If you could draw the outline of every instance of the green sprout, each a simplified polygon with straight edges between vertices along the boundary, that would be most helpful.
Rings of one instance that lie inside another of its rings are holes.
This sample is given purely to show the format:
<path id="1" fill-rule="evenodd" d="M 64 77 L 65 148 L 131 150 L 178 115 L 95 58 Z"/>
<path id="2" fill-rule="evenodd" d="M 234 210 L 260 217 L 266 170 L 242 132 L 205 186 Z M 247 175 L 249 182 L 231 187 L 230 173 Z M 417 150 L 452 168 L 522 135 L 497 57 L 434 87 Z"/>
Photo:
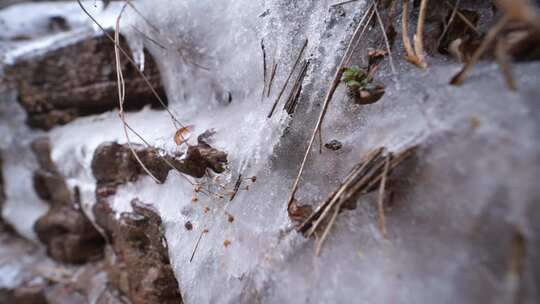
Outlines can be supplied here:
<path id="1" fill-rule="evenodd" d="M 350 67 L 346 67 L 343 73 L 341 80 L 343 82 L 350 88 L 355 88 L 357 89 L 366 87 L 370 83 L 372 82 L 372 78 L 362 69 L 357 66 Z"/>

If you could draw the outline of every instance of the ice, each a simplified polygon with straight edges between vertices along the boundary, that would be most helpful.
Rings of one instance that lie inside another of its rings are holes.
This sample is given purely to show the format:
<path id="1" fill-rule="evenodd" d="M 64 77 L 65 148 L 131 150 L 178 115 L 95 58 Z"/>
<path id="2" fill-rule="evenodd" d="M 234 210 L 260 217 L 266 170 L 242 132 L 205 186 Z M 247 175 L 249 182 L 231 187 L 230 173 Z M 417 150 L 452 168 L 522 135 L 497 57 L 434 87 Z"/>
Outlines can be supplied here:
<path id="1" fill-rule="evenodd" d="M 376 195 L 370 194 L 358 200 L 358 209 L 342 212 L 319 257 L 314 256 L 313 243 L 294 232 L 286 210 L 287 198 L 321 106 L 322 99 L 353 28 L 363 12 L 367 1 L 355 1 L 335 10 L 328 7 L 335 1 L 274 1 L 230 0 L 166 1 L 133 2 L 145 19 L 128 7 L 122 28 L 136 54 L 141 54 L 144 45 L 156 59 L 164 79 L 171 112 L 185 125 L 193 125 L 193 137 L 211 128 L 217 131 L 210 145 L 229 154 L 229 168 L 217 181 L 212 178 L 195 179 L 206 189 L 224 194 L 233 187 L 239 172 L 245 177 L 257 176 L 257 182 L 244 181 L 250 190 L 241 190 L 233 201 L 199 194 L 193 203 L 194 187 L 176 172 L 171 172 L 163 185 L 155 184 L 148 176 L 120 187 L 111 204 L 118 215 L 131 210 L 130 202 L 134 197 L 156 206 L 163 220 L 171 262 L 185 303 L 352 303 L 463 303 L 494 302 L 513 295 L 505 286 L 508 249 L 513 227 L 519 227 L 530 242 L 523 281 L 530 304 L 540 296 L 534 259 L 538 257 L 538 215 L 536 182 L 539 176 L 535 165 L 539 158 L 537 104 L 539 63 L 515 66 L 520 94 L 507 91 L 494 64 L 480 64 L 463 87 L 450 87 L 447 82 L 460 66 L 430 57 L 431 67 L 423 72 L 405 63 L 398 65 L 398 86 L 386 65 L 380 80 L 387 84 L 387 93 L 376 105 L 356 106 L 347 99 L 344 88 L 338 88 L 323 125 L 324 143 L 336 138 L 344 144 L 338 152 L 312 150 L 297 196 L 299 203 L 317 205 L 335 188 L 350 168 L 368 151 L 384 145 L 392 152 L 420 144 L 418 156 L 392 180 L 392 206 L 388 213 L 389 241 L 382 238 L 377 226 Z M 95 201 L 95 181 L 89 168 L 96 146 L 107 141 L 126 142 L 116 111 L 82 119 L 50 131 L 52 157 L 71 186 L 80 186 L 84 210 L 89 214 Z M 282 109 L 283 99 L 272 119 L 266 117 L 306 37 L 309 41 L 306 53 L 311 61 L 296 112 L 290 118 Z M 151 144 L 172 153 L 177 149 L 172 138 L 176 130 L 166 112 L 147 109 L 127 114 L 127 122 Z M 278 68 L 270 98 L 260 99 L 263 85 L 261 38 L 266 46 L 268 69 L 275 58 Z M 202 229 L 210 230 L 203 236 L 192 262 L 189 262 Z M 183 228 L 186 221 L 193 223 L 192 232 Z M 12 199 L 4 213 L 15 207 Z M 31 226 L 17 224 L 22 232 Z M 471 118 L 481 122 L 473 128 Z M 132 142 L 142 143 L 132 134 Z M 227 214 L 235 216 L 230 224 Z"/>
<path id="2" fill-rule="evenodd" d="M 39 131 L 30 131 L 25 122 L 25 114 L 23 108 L 16 102 L 16 93 L 2 85 L 0 89 L 0 134 L 2 134 L 0 141 L 0 149 L 2 152 L 3 164 L 2 173 L 4 177 L 10 176 L 4 179 L 4 190 L 7 198 L 2 213 L 2 217 L 16 228 L 17 232 L 27 238 L 33 240 L 37 240 L 33 227 L 36 220 L 45 213 L 48 207 L 39 199 L 34 191 L 33 180 L 33 172 L 37 167 L 37 163 L 34 155 L 30 148 L 31 141 L 43 134 Z"/>

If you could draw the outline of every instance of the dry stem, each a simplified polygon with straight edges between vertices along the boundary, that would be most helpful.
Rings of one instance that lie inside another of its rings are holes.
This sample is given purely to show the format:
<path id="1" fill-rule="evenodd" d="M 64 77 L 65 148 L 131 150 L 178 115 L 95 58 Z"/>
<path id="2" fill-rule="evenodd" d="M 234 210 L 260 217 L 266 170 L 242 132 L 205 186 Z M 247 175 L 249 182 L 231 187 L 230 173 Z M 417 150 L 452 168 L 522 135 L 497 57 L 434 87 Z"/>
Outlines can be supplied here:
<path id="1" fill-rule="evenodd" d="M 287 209 L 288 211 L 298 189 L 299 182 L 316 136 L 321 127 L 322 123 L 330 102 L 341 80 L 345 65 L 348 61 L 350 56 L 352 55 L 353 47 L 359 38 L 360 30 L 367 15 L 367 12 L 357 26 L 349 43 L 342 59 L 335 73 L 334 78 L 328 90 L 317 122 L 312 134 L 305 153 L 297 176 L 294 182 L 288 200 Z M 371 5 L 375 5 L 372 1 Z"/>
<path id="2" fill-rule="evenodd" d="M 460 85 L 464 82 L 466 75 L 474 66 L 480 59 L 481 57 L 493 43 L 498 35 L 506 25 L 510 19 L 508 15 L 504 15 L 489 31 L 487 35 L 483 40 L 479 47 L 474 53 L 472 57 L 464 66 L 460 72 L 453 77 L 450 83 L 453 85 Z"/>
<path id="3" fill-rule="evenodd" d="M 388 237 L 387 236 L 386 222 L 385 218 L 384 209 L 384 203 L 385 193 L 386 181 L 389 168 L 389 161 L 390 157 L 388 155 L 385 160 L 385 164 L 381 182 L 380 183 L 378 202 L 379 228 L 384 238 Z"/>
<path id="4" fill-rule="evenodd" d="M 150 171 L 144 164 L 139 157 L 133 147 L 130 140 L 127 125 L 123 108 L 125 97 L 125 84 L 122 72 L 121 62 L 119 50 L 118 46 L 120 41 L 119 30 L 121 17 L 130 0 L 127 0 L 123 6 L 116 20 L 115 31 L 115 46 L 114 44 L 116 66 L 117 78 L 117 84 L 119 100 L 119 114 L 123 124 L 123 128 L 126 139 L 128 146 L 134 157 L 143 169 L 155 182 L 159 184 L 161 183 Z"/>

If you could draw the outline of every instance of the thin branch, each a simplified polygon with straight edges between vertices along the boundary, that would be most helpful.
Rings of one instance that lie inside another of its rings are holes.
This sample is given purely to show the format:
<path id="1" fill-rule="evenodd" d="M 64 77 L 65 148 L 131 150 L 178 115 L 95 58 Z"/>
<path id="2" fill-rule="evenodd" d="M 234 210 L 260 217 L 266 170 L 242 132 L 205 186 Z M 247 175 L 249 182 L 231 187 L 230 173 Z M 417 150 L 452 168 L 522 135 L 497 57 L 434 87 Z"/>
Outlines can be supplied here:
<path id="1" fill-rule="evenodd" d="M 120 51 L 126 58 L 135 69 L 150 89 L 152 93 L 162 106 L 167 112 L 173 121 L 176 130 L 179 127 L 174 123 L 176 123 L 181 127 L 185 127 L 181 122 L 177 120 L 173 113 L 170 111 L 168 107 L 163 100 L 159 95 L 145 74 L 139 69 L 137 64 L 131 57 L 124 48 L 120 46 L 119 42 L 117 42 L 99 22 L 90 14 L 82 4 L 80 0 L 77 0 L 78 4 L 84 12 L 101 30 L 105 35 Z"/>
<path id="2" fill-rule="evenodd" d="M 416 33 L 414 37 L 414 44 L 416 56 L 418 58 L 419 62 L 421 68 L 426 68 L 427 64 L 425 58 L 423 43 L 423 36 L 424 32 L 425 22 L 427 11 L 427 6 L 428 0 L 422 0 L 420 6 L 420 12 L 418 20 L 417 29 Z"/>
<path id="3" fill-rule="evenodd" d="M 136 27 L 132 25 L 132 28 L 137 32 L 143 37 L 148 40 L 152 42 L 159 47 L 164 50 L 167 50 L 167 48 L 160 43 L 158 41 L 147 35 Z"/>
<path id="4" fill-rule="evenodd" d="M 368 28 L 371 21 L 375 15 L 375 11 L 373 8 L 374 6 L 372 1 L 370 8 L 369 6 L 368 8 L 364 14 L 364 15 L 360 21 L 361 25 L 369 14 L 369 17 L 366 22 L 356 41 L 356 43 L 352 49 L 345 62 L 345 66 L 349 65 L 351 61 L 352 57 L 352 55 L 362 40 L 361 38 L 363 37 L 365 32 Z"/>
<path id="5" fill-rule="evenodd" d="M 472 57 L 464 66 L 461 71 L 452 78 L 450 82 L 453 85 L 460 85 L 464 82 L 466 75 L 474 66 L 478 62 L 482 56 L 492 44 L 495 40 L 497 36 L 503 29 L 510 20 L 509 15 L 504 15 L 489 31 L 478 48 L 474 53 Z"/>
<path id="6" fill-rule="evenodd" d="M 123 128 L 126 139 L 128 146 L 134 157 L 143 169 L 156 183 L 160 184 L 162 182 L 154 176 L 138 156 L 131 143 L 127 127 L 127 123 L 125 117 L 123 106 L 125 98 L 125 84 L 122 72 L 121 60 L 118 46 L 120 39 L 119 33 L 120 29 L 120 20 L 124 11 L 128 4 L 130 0 L 127 0 L 123 6 L 116 20 L 115 35 L 115 48 L 114 46 L 116 63 L 117 80 L 117 84 L 119 100 L 119 113 L 123 124 Z"/>
<path id="7" fill-rule="evenodd" d="M 510 90 L 515 91 L 517 90 L 517 87 L 511 71 L 510 64 L 511 59 L 508 53 L 508 45 L 505 39 L 502 38 L 497 41 L 495 49 L 495 56 L 496 60 L 500 67 L 507 86 Z"/>
<path id="8" fill-rule="evenodd" d="M 452 12 L 450 18 L 448 22 L 445 26 L 441 35 L 438 40 L 437 44 L 437 48 L 439 48 L 444 38 L 448 32 L 456 16 L 459 9 L 460 1 L 461 0 L 456 0 L 456 2 L 452 10 Z"/>
<path id="9" fill-rule="evenodd" d="M 386 46 L 388 52 L 390 65 L 394 76 L 398 75 L 397 74 L 393 59 L 393 57 L 390 46 L 388 37 L 386 32 L 385 27 L 381 18 L 376 4 L 374 8 L 379 24 L 381 28 Z"/>
<path id="10" fill-rule="evenodd" d="M 406 58 L 409 62 L 415 58 L 416 58 L 415 53 L 410 40 L 408 32 L 409 32 L 409 0 L 403 0 L 402 11 L 402 38 L 404 47 L 407 55 L 406 54 Z"/>

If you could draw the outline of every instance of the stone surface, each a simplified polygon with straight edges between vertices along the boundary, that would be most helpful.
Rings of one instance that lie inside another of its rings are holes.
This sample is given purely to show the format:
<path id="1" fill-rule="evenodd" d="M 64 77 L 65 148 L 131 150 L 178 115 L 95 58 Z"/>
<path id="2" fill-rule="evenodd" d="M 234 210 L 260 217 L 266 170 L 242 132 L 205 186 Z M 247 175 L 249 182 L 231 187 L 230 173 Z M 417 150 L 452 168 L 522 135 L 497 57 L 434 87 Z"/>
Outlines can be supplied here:
<path id="1" fill-rule="evenodd" d="M 203 177 L 208 169 L 218 173 L 223 172 L 227 163 L 227 154 L 212 147 L 203 141 L 199 141 L 198 146 L 189 146 L 184 157 L 160 156 L 160 150 L 153 148 L 144 148 L 138 145 L 134 147 L 139 158 L 142 162 L 157 179 L 164 182 L 172 166 L 180 172 L 198 178 Z M 117 186 L 137 179 L 138 175 L 142 174 L 146 174 L 130 150 L 128 144 L 108 143 L 104 143 L 95 150 L 91 166 L 93 174 L 97 181 L 97 187 L 95 191 L 105 193 L 112 191 Z"/>
<path id="2" fill-rule="evenodd" d="M 48 130 L 56 125 L 63 125 L 78 117 L 105 112 L 118 107 L 118 95 L 113 43 L 104 35 L 88 33 L 84 38 L 78 38 L 79 33 L 73 33 L 74 37 L 66 37 L 67 41 L 74 40 L 43 53 L 31 54 L 17 59 L 15 63 L 6 68 L 6 73 L 14 82 L 19 93 L 19 101 L 28 114 L 27 122 L 31 127 Z M 126 110 L 139 109 L 146 105 L 158 106 L 158 102 L 147 85 L 137 72 L 136 68 L 123 58 L 121 64 L 126 88 L 125 105 Z M 163 100 L 166 100 L 157 67 L 150 54 L 145 53 L 145 68 L 144 73 Z M 121 46 L 129 52 L 129 48 L 123 39 Z"/>
<path id="3" fill-rule="evenodd" d="M 80 198 L 77 187 L 72 192 L 68 187 L 63 177 L 59 172 L 50 157 L 50 147 L 47 137 L 33 141 L 32 147 L 40 167 L 34 172 L 34 187 L 40 198 L 49 203 L 50 207 L 49 211 L 35 223 L 34 229 L 40 240 L 46 245 L 48 254 L 54 259 L 62 262 L 78 264 L 98 259 L 102 256 L 103 248 L 105 243 L 103 238 L 80 208 Z"/>
<path id="4" fill-rule="evenodd" d="M 162 229 L 161 218 L 152 207 L 134 199 L 132 202 L 133 212 L 122 213 L 118 218 L 105 200 L 101 200 L 95 205 L 94 210 L 96 221 L 105 231 L 111 244 L 115 257 L 110 263 L 107 272 L 110 284 L 127 296 L 134 304 L 155 303 L 178 303 L 182 302 L 177 282 L 170 264 L 167 248 Z"/>

